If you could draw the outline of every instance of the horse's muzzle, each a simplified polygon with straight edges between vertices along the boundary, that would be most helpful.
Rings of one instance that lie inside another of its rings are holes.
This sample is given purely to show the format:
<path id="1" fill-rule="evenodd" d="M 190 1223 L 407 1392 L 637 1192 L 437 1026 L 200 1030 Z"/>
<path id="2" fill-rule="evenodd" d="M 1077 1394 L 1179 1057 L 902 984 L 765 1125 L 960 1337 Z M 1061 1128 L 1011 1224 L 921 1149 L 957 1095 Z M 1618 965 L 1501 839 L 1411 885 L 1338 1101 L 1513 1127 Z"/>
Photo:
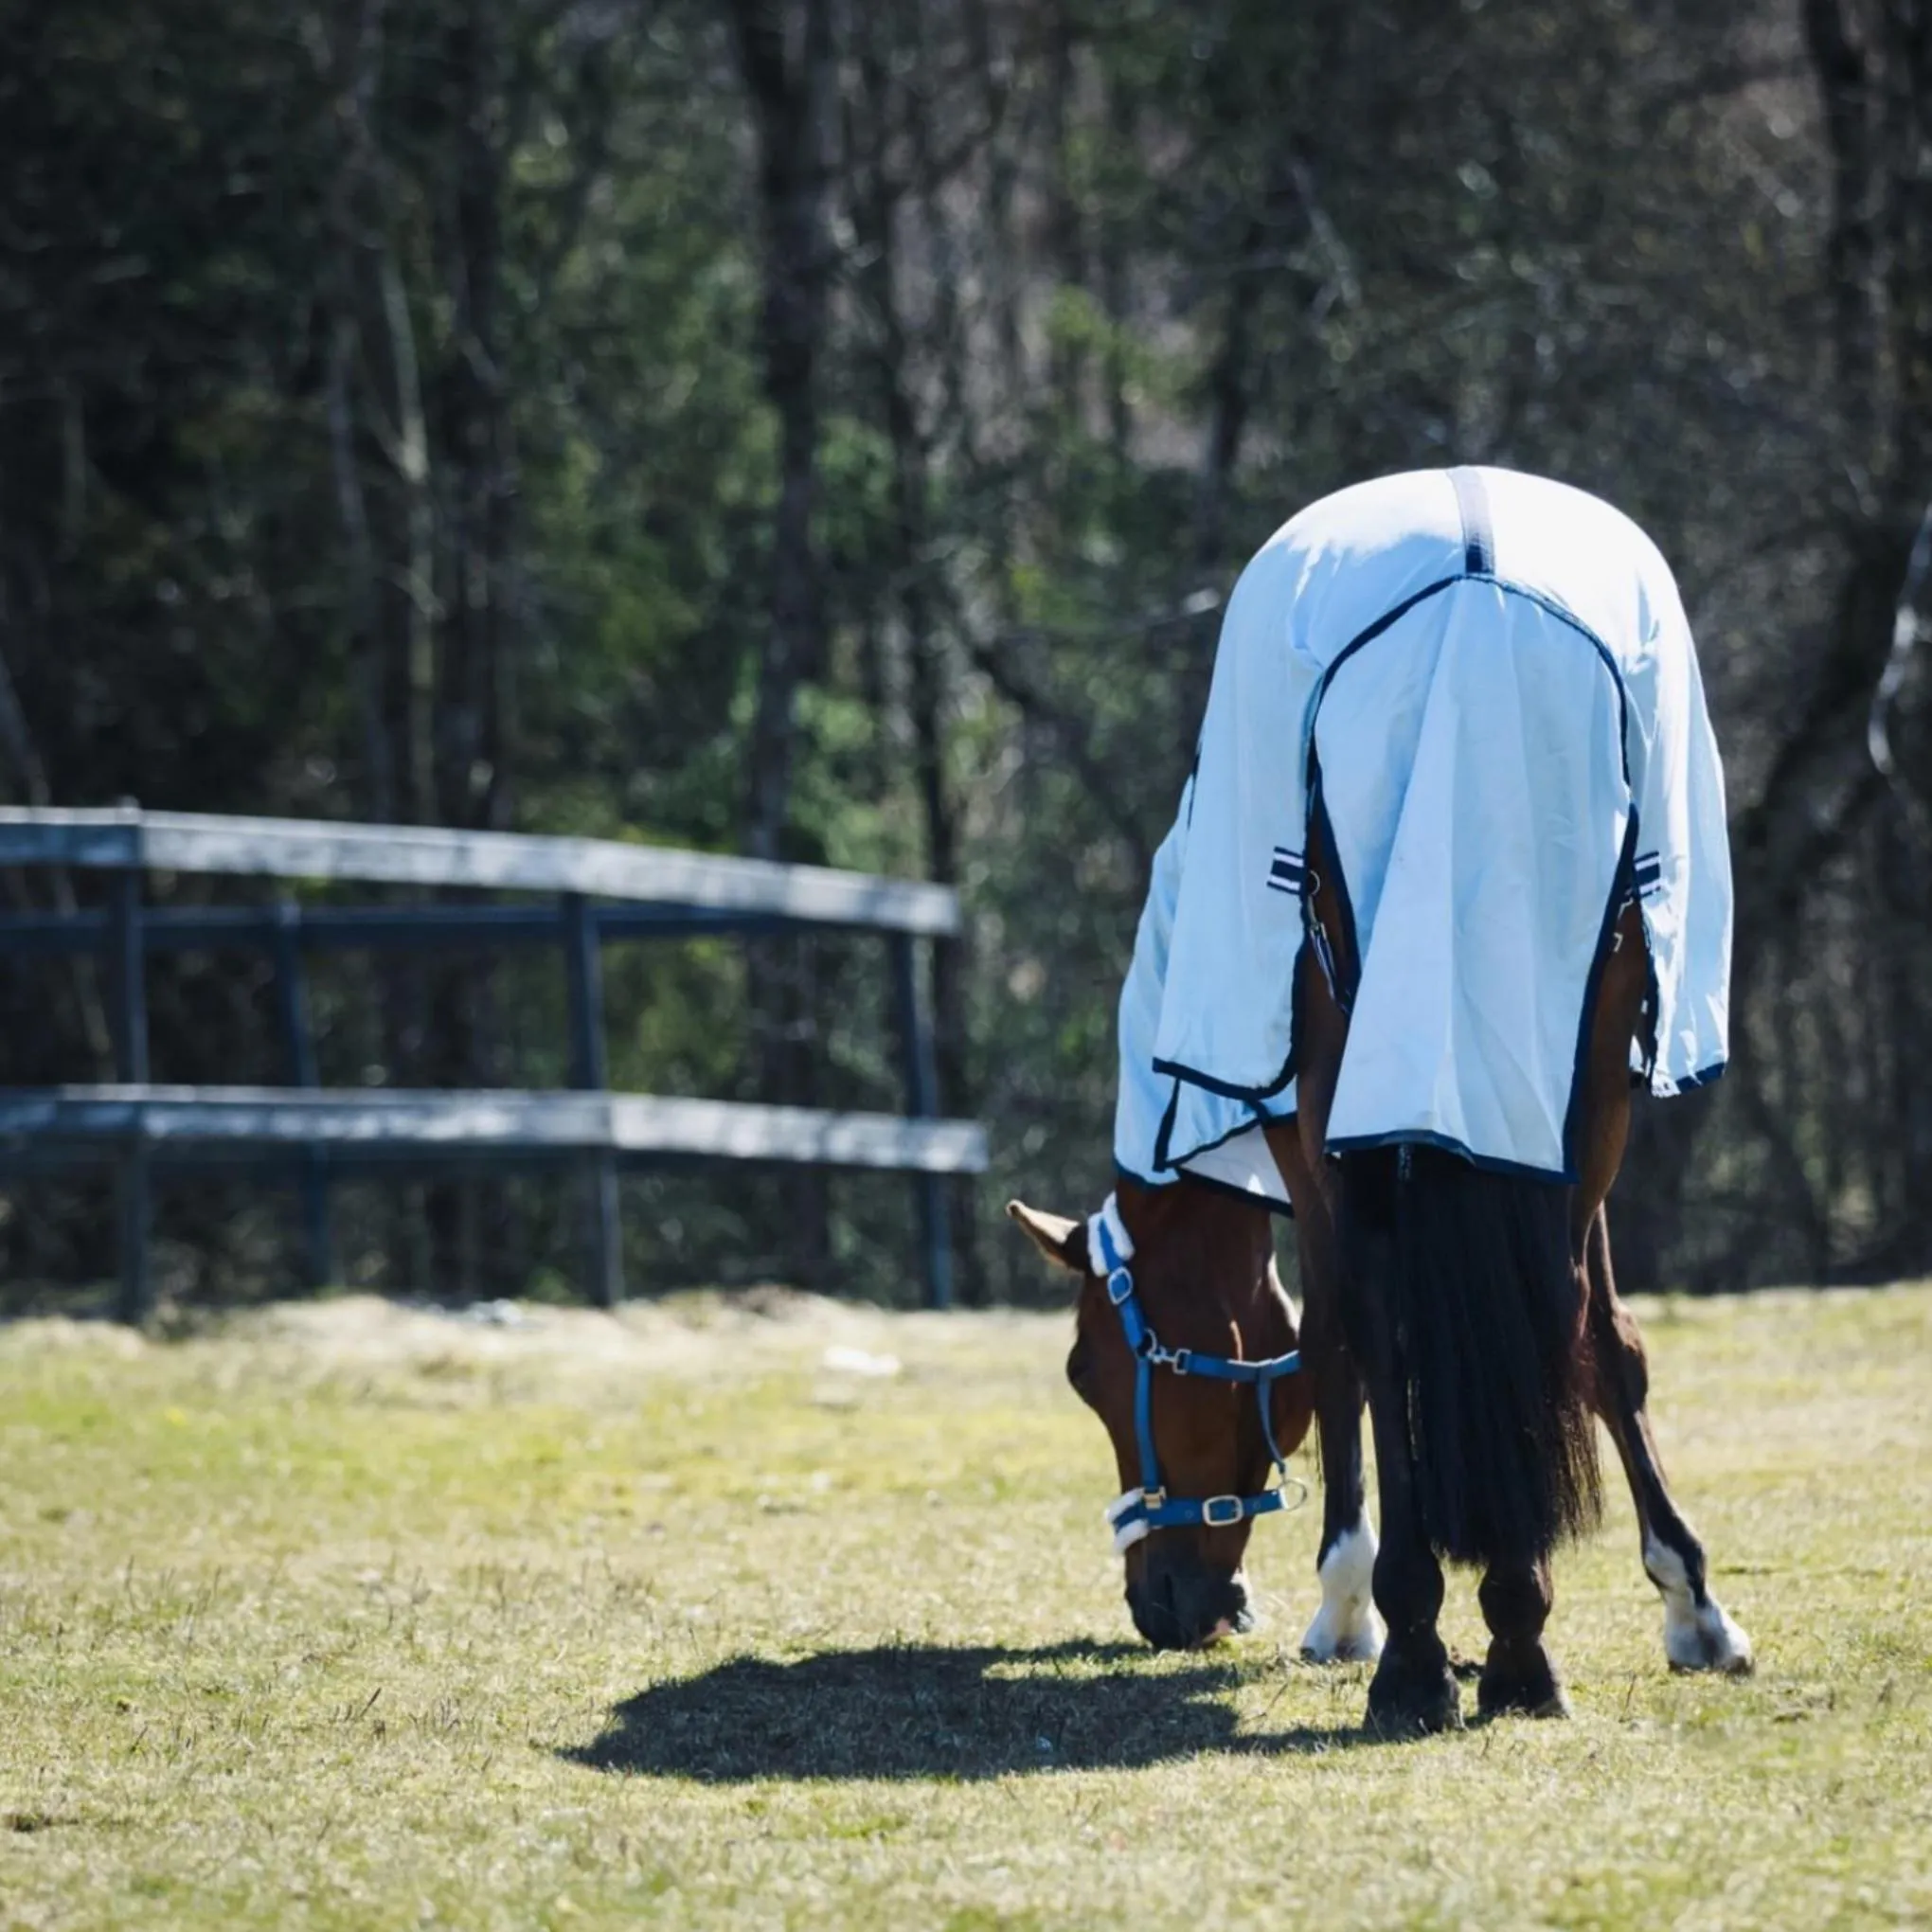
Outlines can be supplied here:
<path id="1" fill-rule="evenodd" d="M 1213 1571 L 1190 1550 L 1169 1552 L 1160 1546 L 1166 1539 L 1155 1539 L 1150 1546 L 1139 1578 L 1130 1580 L 1126 1594 L 1132 1619 L 1142 1637 L 1156 1649 L 1184 1649 L 1197 1647 L 1254 1627 L 1247 1588 L 1243 1574 Z"/>

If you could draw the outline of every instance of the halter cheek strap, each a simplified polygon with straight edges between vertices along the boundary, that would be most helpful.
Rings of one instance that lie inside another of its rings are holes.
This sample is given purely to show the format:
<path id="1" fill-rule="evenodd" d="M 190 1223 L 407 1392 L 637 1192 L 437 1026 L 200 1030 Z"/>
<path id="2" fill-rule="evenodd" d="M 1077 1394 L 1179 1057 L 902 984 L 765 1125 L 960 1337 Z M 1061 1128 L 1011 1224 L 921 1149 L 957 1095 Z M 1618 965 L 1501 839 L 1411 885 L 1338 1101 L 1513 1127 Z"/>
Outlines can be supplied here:
<path id="1" fill-rule="evenodd" d="M 1104 1276 L 1108 1299 L 1119 1318 L 1136 1368 L 1135 1422 L 1141 1483 L 1107 1507 L 1116 1553 L 1121 1553 L 1156 1530 L 1176 1527 L 1226 1528 L 1289 1507 L 1291 1484 L 1297 1503 L 1305 1498 L 1307 1489 L 1289 1475 L 1272 1424 L 1271 1399 L 1275 1382 L 1300 1369 L 1299 1351 L 1254 1361 L 1163 1346 L 1143 1314 L 1128 1262 L 1135 1250 L 1112 1194 L 1088 1223 L 1089 1252 L 1096 1270 Z M 1175 1373 L 1255 1387 L 1263 1435 L 1280 1485 L 1253 1494 L 1185 1498 L 1170 1496 L 1163 1486 L 1152 1419 L 1153 1371 L 1163 1367 Z"/>

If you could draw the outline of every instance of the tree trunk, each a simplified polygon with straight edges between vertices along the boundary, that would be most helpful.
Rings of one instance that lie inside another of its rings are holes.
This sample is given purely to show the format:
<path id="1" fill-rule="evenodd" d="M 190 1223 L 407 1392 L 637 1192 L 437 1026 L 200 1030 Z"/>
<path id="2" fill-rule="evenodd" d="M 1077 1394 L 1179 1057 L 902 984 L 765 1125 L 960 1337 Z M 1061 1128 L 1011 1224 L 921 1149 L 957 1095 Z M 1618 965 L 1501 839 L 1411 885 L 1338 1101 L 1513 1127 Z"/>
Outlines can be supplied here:
<path id="1" fill-rule="evenodd" d="M 764 284 L 763 327 L 764 389 L 778 426 L 778 498 L 772 524 L 770 618 L 761 652 L 750 760 L 746 844 L 753 856 L 780 857 L 795 759 L 796 701 L 800 686 L 819 673 L 824 651 L 824 617 L 813 523 L 818 486 L 819 380 L 832 249 L 828 228 L 830 91 L 835 63 L 830 0 L 731 0 L 742 73 L 757 124 Z"/>
<path id="2" fill-rule="evenodd" d="M 776 861 L 784 855 L 796 756 L 797 701 L 801 687 L 820 674 L 825 653 L 825 617 L 814 524 L 818 480 L 820 365 L 832 252 L 829 230 L 830 126 L 835 63 L 831 0 L 730 0 L 739 63 L 757 130 L 759 199 L 763 235 L 763 385 L 778 431 L 778 494 L 772 523 L 768 622 L 760 649 L 747 774 L 746 848 L 753 856 Z M 748 951 L 748 986 L 759 1091 L 769 1101 L 810 1105 L 814 1094 L 817 1028 L 804 965 L 810 942 L 754 941 Z M 808 1169 L 789 1179 L 786 1237 L 809 1280 L 822 1279 L 830 1260 L 829 1203 L 824 1174 Z"/>
<path id="3" fill-rule="evenodd" d="M 862 167 L 854 152 L 854 211 L 864 266 L 860 284 L 870 326 L 874 383 L 891 457 L 891 537 L 889 560 L 908 660 L 908 703 L 929 878 L 955 886 L 959 877 L 957 814 L 946 771 L 945 716 L 949 677 L 930 560 L 930 465 L 927 443 L 913 400 L 910 348 L 900 282 L 896 222 L 906 186 L 891 170 L 888 132 L 902 115 L 919 118 L 921 103 L 905 103 L 888 78 L 893 62 L 876 33 L 866 40 L 858 61 L 863 123 L 870 136 Z M 965 939 L 934 943 L 933 990 L 938 1107 L 942 1115 L 969 1115 L 974 1105 L 968 1071 Z M 984 1298 L 975 1200 L 969 1181 L 950 1190 L 950 1221 L 960 1298 L 972 1304 Z M 929 173 L 930 150 L 915 135 L 915 170 Z"/>

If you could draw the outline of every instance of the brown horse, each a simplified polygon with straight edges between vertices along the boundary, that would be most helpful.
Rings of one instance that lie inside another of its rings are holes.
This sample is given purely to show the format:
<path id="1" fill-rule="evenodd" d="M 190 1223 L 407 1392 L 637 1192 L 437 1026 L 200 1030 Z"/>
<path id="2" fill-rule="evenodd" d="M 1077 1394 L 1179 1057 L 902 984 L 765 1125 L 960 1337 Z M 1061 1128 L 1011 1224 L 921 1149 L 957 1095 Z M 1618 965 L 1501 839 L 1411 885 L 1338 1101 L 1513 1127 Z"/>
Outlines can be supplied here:
<path id="1" fill-rule="evenodd" d="M 1291 1454 L 1315 1423 L 1324 1488 L 1317 1570 L 1323 1600 L 1300 1645 L 1311 1661 L 1376 1661 L 1383 1650 L 1383 1628 L 1369 1599 L 1378 1546 L 1366 1508 L 1361 1421 L 1366 1390 L 1345 1331 L 1336 1246 L 1336 1189 L 1318 1157 L 1320 1087 L 1304 1085 L 1303 1116 L 1269 1130 L 1269 1144 L 1292 1194 L 1304 1303 L 1300 1325 L 1275 1271 L 1273 1218 L 1265 1208 L 1221 1189 L 1186 1180 L 1160 1189 L 1121 1182 L 1117 1208 L 1134 1240 L 1136 1283 L 1156 1327 L 1179 1345 L 1272 1355 L 1300 1346 L 1304 1373 L 1277 1385 L 1275 1424 L 1280 1446 Z M 1665 1655 L 1672 1670 L 1748 1673 L 1754 1662 L 1749 1639 L 1709 1591 L 1704 1547 L 1671 1494 L 1646 1406 L 1650 1371 L 1640 1329 L 1616 1293 L 1603 1196 L 1619 1162 L 1629 1117 L 1629 1082 L 1614 1040 L 1629 1012 L 1628 964 L 1606 987 L 1591 1071 L 1590 1165 L 1570 1207 L 1570 1254 L 1583 1278 L 1583 1319 L 1575 1335 L 1575 1380 L 1618 1449 L 1636 1507 L 1644 1569 L 1663 1599 Z M 1224 1528 L 1171 1529 L 1134 1544 L 1124 1554 L 1127 1602 L 1137 1630 L 1156 1648 L 1194 1646 L 1252 1626 L 1244 1565 L 1250 1521 Z M 1065 1366 L 1070 1386 L 1106 1426 L 1124 1490 L 1135 1478 L 1134 1362 L 1089 1253 L 1087 1225 L 1011 1202 L 1008 1211 L 1049 1261 L 1079 1278 L 1075 1339 Z M 1168 1478 L 1177 1494 L 1211 1495 L 1253 1490 L 1266 1477 L 1268 1458 L 1251 1411 L 1225 1387 L 1181 1378 L 1161 1382 L 1154 1417 Z M 1502 1650 L 1482 1694 L 1484 1708 L 1523 1702 L 1532 1689 L 1540 1710 L 1563 1708 L 1553 1677 L 1532 1683 L 1550 1596 L 1547 1565 L 1536 1565 L 1513 1602 L 1501 1577 L 1482 1601 Z M 1306 984 L 1311 1000 L 1327 1002 L 1318 974 Z M 1619 943 L 1616 959 L 1638 960 L 1641 946 Z M 1440 1718 L 1454 1691 L 1437 1691 L 1435 1712 Z"/>
<path id="2" fill-rule="evenodd" d="M 1327 1490 L 1313 1655 L 1380 1655 L 1368 1716 L 1383 1731 L 1434 1730 L 1459 1722 L 1459 1697 L 1438 1630 L 1444 1559 L 1476 1565 L 1492 1640 L 1478 1689 L 1483 1712 L 1561 1713 L 1565 1697 L 1544 1644 L 1553 1548 L 1597 1516 L 1596 1413 L 1611 1429 L 1637 1502 L 1646 1570 L 1664 1597 L 1666 1655 L 1676 1669 L 1748 1670 L 1750 1643 L 1708 1590 L 1703 1550 L 1667 1492 L 1647 1417 L 1642 1339 L 1615 1293 L 1603 1206 L 1626 1145 L 1634 1065 L 1666 1094 L 1721 1071 L 1729 936 L 1721 780 L 1680 600 L 1655 546 L 1607 507 L 1538 478 L 1463 471 L 1386 479 L 1315 505 L 1258 555 L 1231 601 L 1195 776 L 1160 857 L 1122 1007 L 1122 1134 L 1148 1131 L 1140 1055 L 1172 1086 L 1152 1154 L 1177 1181 L 1123 1185 L 1089 1231 L 1013 1203 L 1012 1213 L 1046 1255 L 1084 1278 L 1069 1379 L 1109 1428 L 1126 1492 L 1112 1511 L 1136 1623 L 1157 1645 L 1204 1642 L 1247 1620 L 1242 1560 L 1269 1464 L 1317 1421 Z M 1188 1166 L 1257 1121 L 1295 1211 L 1306 1303 L 1299 1379 L 1273 1361 L 1297 1334 L 1272 1266 L 1268 1210 L 1190 1181 Z M 1382 1546 L 1364 1519 L 1359 1421 L 1365 1395 L 1375 1432 Z M 1170 1145 L 1184 1090 L 1222 1097 L 1221 1119 Z M 1280 822 L 1300 778 L 1306 824 Z"/>

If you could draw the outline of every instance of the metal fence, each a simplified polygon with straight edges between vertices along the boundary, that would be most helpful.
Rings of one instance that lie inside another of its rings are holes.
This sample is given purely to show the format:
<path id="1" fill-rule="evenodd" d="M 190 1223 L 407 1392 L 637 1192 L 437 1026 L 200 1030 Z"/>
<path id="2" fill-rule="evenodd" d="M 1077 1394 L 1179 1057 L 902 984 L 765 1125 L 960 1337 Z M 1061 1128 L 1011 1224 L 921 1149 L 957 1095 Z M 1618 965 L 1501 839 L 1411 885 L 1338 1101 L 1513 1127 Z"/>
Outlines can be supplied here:
<path id="1" fill-rule="evenodd" d="M 744 1160 L 904 1171 L 913 1178 L 928 1302 L 944 1308 L 952 1296 L 943 1177 L 985 1171 L 986 1136 L 976 1122 L 938 1119 L 924 945 L 958 932 L 959 903 L 951 888 L 832 870 L 581 839 L 180 814 L 0 808 L 0 865 L 63 867 L 110 874 L 104 909 L 0 914 L 0 954 L 94 954 L 107 972 L 116 1079 L 114 1084 L 0 1089 L 0 1172 L 112 1163 L 119 1176 L 120 1315 L 138 1321 L 151 1310 L 152 1170 L 158 1164 L 298 1164 L 308 1274 L 317 1285 L 336 1279 L 330 1214 L 330 1180 L 374 1167 L 452 1170 L 480 1162 L 568 1163 L 585 1175 L 588 1292 L 607 1306 L 624 1295 L 617 1187 L 620 1170 L 675 1161 Z M 903 1117 L 609 1092 L 600 959 L 610 940 L 767 933 L 803 926 L 873 931 L 885 939 L 899 1020 L 905 1107 Z M 571 1091 L 324 1090 L 320 1088 L 304 956 L 323 949 L 550 944 L 564 951 L 570 1002 Z M 277 1088 L 158 1086 L 151 1082 L 144 967 L 151 952 L 242 948 L 271 954 L 290 1085 Z M 168 908 L 147 903 L 145 874 L 154 871 L 436 888 L 480 888 L 528 896 L 513 903 L 307 906 L 287 896 L 271 906 Z"/>

